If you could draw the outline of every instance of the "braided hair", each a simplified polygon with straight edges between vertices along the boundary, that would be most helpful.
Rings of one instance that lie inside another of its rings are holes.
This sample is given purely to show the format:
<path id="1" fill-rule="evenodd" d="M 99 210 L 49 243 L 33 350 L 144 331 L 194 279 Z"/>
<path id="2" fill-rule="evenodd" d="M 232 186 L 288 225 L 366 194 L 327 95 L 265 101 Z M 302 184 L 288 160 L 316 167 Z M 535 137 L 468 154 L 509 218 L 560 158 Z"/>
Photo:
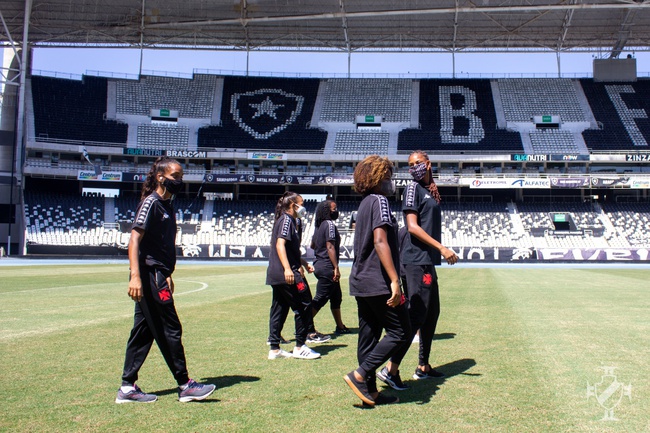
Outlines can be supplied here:
<path id="1" fill-rule="evenodd" d="M 437 186 L 433 178 L 433 174 L 430 168 L 429 171 L 430 179 L 431 183 L 426 186 L 429 191 L 434 199 L 440 204 L 442 200 Z M 413 155 L 419 155 L 428 161 L 430 160 L 427 153 L 421 150 L 416 150 L 411 153 L 409 157 Z"/>
<path id="2" fill-rule="evenodd" d="M 317 205 L 315 212 L 315 217 L 314 228 L 318 229 L 323 222 L 327 220 L 331 220 L 331 204 L 334 203 L 334 200 L 324 200 Z"/>
<path id="3" fill-rule="evenodd" d="M 169 167 L 175 164 L 180 166 L 180 163 L 176 160 L 172 158 L 165 156 L 161 156 L 155 160 L 144 182 L 142 189 L 141 196 L 141 200 L 145 198 L 155 191 L 158 187 L 158 183 L 157 176 L 160 174 L 164 174 L 168 171 Z"/>

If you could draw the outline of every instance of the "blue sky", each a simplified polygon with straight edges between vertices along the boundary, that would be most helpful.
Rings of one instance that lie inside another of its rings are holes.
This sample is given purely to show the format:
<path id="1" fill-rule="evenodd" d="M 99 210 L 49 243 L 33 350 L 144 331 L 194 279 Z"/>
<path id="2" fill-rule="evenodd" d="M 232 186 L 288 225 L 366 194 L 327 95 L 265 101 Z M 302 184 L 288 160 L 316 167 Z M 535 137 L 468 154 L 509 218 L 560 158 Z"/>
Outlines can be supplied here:
<path id="1" fill-rule="evenodd" d="M 140 51 L 135 49 L 39 48 L 34 50 L 32 65 L 35 70 L 77 74 L 82 74 L 88 71 L 101 71 L 117 73 L 138 74 L 140 63 Z M 246 53 L 238 51 L 144 50 L 142 70 L 184 73 L 190 73 L 195 69 L 206 69 L 232 71 L 246 71 Z M 550 77 L 557 77 L 558 69 L 556 54 L 479 54 L 456 54 L 455 60 L 457 77 L 466 74 L 495 74 L 499 76 L 506 74 L 546 74 Z M 356 54 L 351 57 L 351 74 L 451 74 L 453 69 L 451 54 L 427 53 L 397 54 L 386 53 Z M 346 54 L 329 53 L 273 52 L 252 52 L 249 58 L 249 71 L 254 72 L 317 74 L 347 74 L 348 58 Z M 562 74 L 591 73 L 594 54 L 562 54 L 560 58 Z M 638 53 L 637 57 L 637 71 L 641 73 L 650 71 L 650 53 Z M 624 52 L 621 58 L 630 53 Z"/>

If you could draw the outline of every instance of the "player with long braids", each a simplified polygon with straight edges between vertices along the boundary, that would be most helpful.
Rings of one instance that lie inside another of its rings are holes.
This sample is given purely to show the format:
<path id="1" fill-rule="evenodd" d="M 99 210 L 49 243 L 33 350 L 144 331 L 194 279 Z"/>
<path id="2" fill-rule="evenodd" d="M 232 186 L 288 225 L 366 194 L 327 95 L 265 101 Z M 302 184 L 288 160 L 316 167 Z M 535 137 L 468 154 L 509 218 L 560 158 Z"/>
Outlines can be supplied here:
<path id="1" fill-rule="evenodd" d="M 402 208 L 406 224 L 406 228 L 401 245 L 400 259 L 403 269 L 403 286 L 409 301 L 408 305 L 412 334 L 408 336 L 408 342 L 393 355 L 387 365 L 376 374 L 378 378 L 396 390 L 403 390 L 408 388 L 402 381 L 399 372 L 399 366 L 410 347 L 415 334 L 419 329 L 419 360 L 413 378 L 417 380 L 444 377 L 443 373 L 433 369 L 429 363 L 432 341 L 440 311 L 440 306 L 438 280 L 435 266 L 441 264 L 441 255 L 450 266 L 458 262 L 458 257 L 454 252 L 441 244 L 441 199 L 431 171 L 431 163 L 427 154 L 421 150 L 411 153 L 408 160 L 409 168 L 413 181 L 407 185 L 403 197 Z"/>

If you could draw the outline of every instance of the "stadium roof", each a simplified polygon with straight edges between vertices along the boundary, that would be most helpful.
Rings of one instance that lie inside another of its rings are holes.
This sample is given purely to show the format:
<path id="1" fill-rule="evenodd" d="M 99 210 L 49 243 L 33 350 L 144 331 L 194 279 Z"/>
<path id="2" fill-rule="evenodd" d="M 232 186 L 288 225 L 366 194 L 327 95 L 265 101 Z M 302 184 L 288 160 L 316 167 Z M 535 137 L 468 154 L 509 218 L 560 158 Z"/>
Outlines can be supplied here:
<path id="1" fill-rule="evenodd" d="M 27 39 L 35 46 L 131 47 L 248 50 L 336 51 L 349 53 L 390 51 L 403 52 L 595 52 L 604 49 L 615 58 L 623 51 L 648 51 L 650 47 L 650 0 L 353 0 L 181 0 L 3 0 L 0 4 L 0 43 L 22 42 L 26 14 L 29 18 Z"/>

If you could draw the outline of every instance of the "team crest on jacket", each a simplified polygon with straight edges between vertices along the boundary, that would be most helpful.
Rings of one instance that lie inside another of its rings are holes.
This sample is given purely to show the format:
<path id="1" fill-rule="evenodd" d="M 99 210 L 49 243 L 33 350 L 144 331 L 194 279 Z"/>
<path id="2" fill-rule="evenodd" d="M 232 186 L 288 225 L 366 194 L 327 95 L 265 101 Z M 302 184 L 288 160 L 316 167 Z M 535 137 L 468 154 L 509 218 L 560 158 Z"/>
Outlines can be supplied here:
<path id="1" fill-rule="evenodd" d="M 280 89 L 272 89 L 264 88 L 244 93 L 234 93 L 231 97 L 231 105 L 230 110 L 233 116 L 233 120 L 238 124 L 240 128 L 256 139 L 266 139 L 282 131 L 295 122 L 302 111 L 305 97 L 286 92 Z"/>
<path id="2" fill-rule="evenodd" d="M 171 293 L 169 289 L 166 288 L 159 291 L 158 294 L 159 297 L 162 302 L 169 301 L 171 298 Z"/>

